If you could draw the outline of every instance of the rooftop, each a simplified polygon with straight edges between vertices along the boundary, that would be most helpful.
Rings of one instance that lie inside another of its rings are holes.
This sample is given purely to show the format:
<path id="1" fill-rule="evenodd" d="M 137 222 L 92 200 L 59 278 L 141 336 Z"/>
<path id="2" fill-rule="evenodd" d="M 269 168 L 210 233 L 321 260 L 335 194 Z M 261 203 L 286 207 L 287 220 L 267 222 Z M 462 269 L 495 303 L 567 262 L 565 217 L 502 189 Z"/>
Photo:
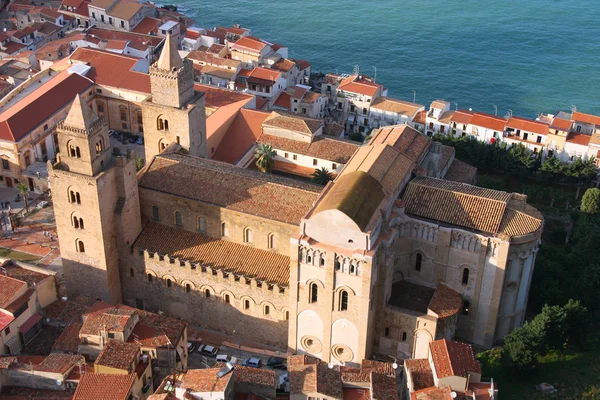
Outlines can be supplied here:
<path id="1" fill-rule="evenodd" d="M 260 52 L 263 48 L 267 46 L 267 44 L 261 40 L 255 37 L 251 36 L 244 36 L 239 39 L 233 44 L 233 48 L 236 49 L 238 48 L 251 50 L 256 52 Z"/>
<path id="2" fill-rule="evenodd" d="M 286 114 L 273 111 L 269 117 L 263 122 L 264 126 L 279 128 L 293 131 L 310 136 L 317 132 L 318 130 L 323 124 L 322 120 L 291 114 Z"/>
<path id="3" fill-rule="evenodd" d="M 321 188 L 320 186 L 237 167 L 216 161 L 174 153 L 155 156 L 140 179 L 140 187 L 200 201 L 233 210 L 291 224 L 298 225 L 301 219 L 313 205 Z M 278 199 L 277 203 L 270 199 Z"/>
<path id="4" fill-rule="evenodd" d="M 128 372 L 133 372 L 133 365 L 137 363 L 137 357 L 140 351 L 140 345 L 136 343 L 125 342 L 114 340 L 109 340 L 105 345 L 95 362 L 96 365 L 108 367 L 127 371 Z"/>
<path id="5" fill-rule="evenodd" d="M 593 115 L 580 112 L 576 111 L 575 110 L 572 114 L 572 120 L 596 126 L 600 126 L 600 117 L 598 116 Z"/>
<path id="6" fill-rule="evenodd" d="M 57 353 L 51 353 L 40 363 L 34 366 L 35 371 L 65 374 L 72 368 L 76 365 L 82 365 L 85 361 L 84 357 L 80 355 L 63 354 Z"/>
<path id="7" fill-rule="evenodd" d="M 90 373 L 88 372 L 82 376 L 74 395 L 73 400 L 96 400 L 100 399 L 107 400 L 128 400 L 136 375 L 134 374 L 125 375 L 117 374 L 108 374 Z"/>
<path id="8" fill-rule="evenodd" d="M 466 110 L 456 110 L 453 114 L 451 118 L 451 122 L 454 122 L 458 124 L 462 124 L 466 125 L 470 124 L 474 113 Z"/>
<path id="9" fill-rule="evenodd" d="M 256 141 L 260 144 L 270 144 L 275 149 L 281 150 L 342 164 L 347 163 L 352 156 L 359 148 L 360 144 L 352 141 L 321 136 L 317 136 L 310 142 L 299 141 L 278 136 L 263 134 Z"/>
<path id="10" fill-rule="evenodd" d="M 27 283 L 17 279 L 13 278 L 0 274 L 0 308 L 5 308 L 11 304 L 20 294 L 27 287 Z"/>
<path id="11" fill-rule="evenodd" d="M 506 128 L 518 129 L 523 131 L 535 133 L 542 135 L 546 135 L 548 132 L 548 124 L 540 122 L 519 117 L 511 117 L 506 123 Z"/>
<path id="12" fill-rule="evenodd" d="M 290 386 L 290 394 L 319 394 L 335 398 L 341 398 L 343 391 L 341 376 L 340 371 L 336 369 L 330 369 L 326 363 L 310 356 L 300 355 L 289 356 L 288 366 Z"/>
<path id="13" fill-rule="evenodd" d="M 208 108 L 217 108 L 232 104 L 244 100 L 248 101 L 252 100 L 253 96 L 246 94 L 234 91 L 218 88 L 212 86 L 195 83 L 193 88 L 196 90 L 204 93 L 205 106 Z"/>
<path id="14" fill-rule="evenodd" d="M 229 68 L 227 69 L 237 70 L 241 63 L 241 61 L 220 57 L 211 52 L 198 50 L 192 50 L 186 57 L 194 62 Z"/>
<path id="15" fill-rule="evenodd" d="M 422 159 L 431 145 L 431 140 L 420 132 L 413 128 L 407 125 L 396 125 L 383 127 L 372 131 L 371 136 L 370 145 L 382 144 L 386 144 L 394 148 L 418 164 Z"/>
<path id="16" fill-rule="evenodd" d="M 479 112 L 472 115 L 470 122 L 472 125 L 489 129 L 500 132 L 503 132 L 507 121 L 503 118 L 489 114 Z"/>
<path id="17" fill-rule="evenodd" d="M 233 373 L 229 373 L 220 378 L 216 374 L 221 370 L 218 368 L 208 368 L 206 369 L 191 369 L 186 372 L 183 378 L 182 383 L 184 388 L 193 392 L 223 392 L 226 388 L 231 378 L 237 371 L 236 368 Z"/>
<path id="18" fill-rule="evenodd" d="M 242 108 L 236 115 L 212 157 L 215 160 L 233 164 L 237 163 L 254 145 L 262 133 L 262 123 L 270 114 L 267 112 Z"/>
<path id="19" fill-rule="evenodd" d="M 442 387 L 438 388 L 438 387 L 433 386 L 428 388 L 416 391 L 411 394 L 411 400 L 453 400 L 452 393 L 450 387 Z"/>
<path id="20" fill-rule="evenodd" d="M 413 383 L 413 389 L 416 391 L 434 386 L 433 374 L 429 363 L 428 359 L 409 359 L 404 361 L 404 365 L 407 372 L 411 376 Z"/>
<path id="21" fill-rule="evenodd" d="M 112 306 L 99 302 L 88 310 L 84 317 L 83 325 L 80 331 L 80 335 L 88 335 L 99 336 L 101 331 L 114 332 L 123 333 L 127 324 L 132 316 L 136 313 L 135 309 L 125 306 Z"/>
<path id="22" fill-rule="evenodd" d="M 413 117 L 415 116 L 417 112 L 421 110 L 425 106 L 418 104 L 387 97 L 378 97 L 371 103 L 371 107 L 382 111 L 406 115 Z"/>
<path id="23" fill-rule="evenodd" d="M 470 373 L 476 373 L 481 374 L 481 367 L 479 363 L 475 358 L 471 344 L 457 342 L 450 340 L 443 339 L 434 341 L 429 343 L 430 351 L 433 362 L 438 379 L 451 376 L 457 376 L 466 377 Z"/>
<path id="24" fill-rule="evenodd" d="M 372 79 L 362 75 L 353 75 L 349 77 L 344 79 L 340 83 L 338 90 L 346 91 L 371 97 L 373 97 L 382 86 L 372 81 Z"/>

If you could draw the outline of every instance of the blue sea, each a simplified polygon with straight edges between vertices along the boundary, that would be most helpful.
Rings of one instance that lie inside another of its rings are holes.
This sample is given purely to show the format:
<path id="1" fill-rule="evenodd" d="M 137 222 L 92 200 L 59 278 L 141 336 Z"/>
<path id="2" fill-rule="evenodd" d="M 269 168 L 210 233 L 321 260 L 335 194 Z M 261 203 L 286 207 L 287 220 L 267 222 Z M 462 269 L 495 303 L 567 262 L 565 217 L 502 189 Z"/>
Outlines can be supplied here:
<path id="1" fill-rule="evenodd" d="M 569 111 L 575 105 L 579 111 L 600 114 L 600 0 L 310 0 L 285 1 L 279 0 L 183 0 L 179 2 L 168 0 L 202 27 L 229 26 L 235 23 L 251 29 L 253 35 L 288 46 L 291 57 L 306 59 L 312 63 L 314 71 L 351 73 L 357 64 L 361 73 L 373 76 L 389 89 L 389 96 L 412 101 L 415 90 L 417 103 L 428 105 L 435 98 L 457 103 L 459 108 L 493 113 L 496 104 L 500 116 L 512 110 L 513 114 L 533 118 L 540 112 Z"/>

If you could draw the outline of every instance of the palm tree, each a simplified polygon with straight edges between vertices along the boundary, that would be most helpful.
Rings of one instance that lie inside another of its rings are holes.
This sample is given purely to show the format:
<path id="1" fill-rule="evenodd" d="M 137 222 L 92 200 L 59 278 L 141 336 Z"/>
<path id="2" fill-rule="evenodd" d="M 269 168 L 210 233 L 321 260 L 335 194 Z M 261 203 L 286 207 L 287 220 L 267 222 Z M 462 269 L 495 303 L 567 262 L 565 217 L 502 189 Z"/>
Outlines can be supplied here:
<path id="1" fill-rule="evenodd" d="M 21 183 L 19 183 L 16 187 L 17 189 L 21 194 L 23 196 L 26 213 L 28 213 L 28 200 L 27 196 L 29 189 L 25 184 Z"/>
<path id="2" fill-rule="evenodd" d="M 332 175 L 327 168 L 323 167 L 316 169 L 315 170 L 311 176 L 311 182 L 325 186 L 329 181 L 333 180 L 333 176 Z"/>
<path id="3" fill-rule="evenodd" d="M 259 170 L 263 172 L 269 172 L 273 169 L 274 163 L 274 159 L 277 153 L 273 149 L 271 145 L 267 144 L 259 144 L 255 151 L 256 164 Z"/>

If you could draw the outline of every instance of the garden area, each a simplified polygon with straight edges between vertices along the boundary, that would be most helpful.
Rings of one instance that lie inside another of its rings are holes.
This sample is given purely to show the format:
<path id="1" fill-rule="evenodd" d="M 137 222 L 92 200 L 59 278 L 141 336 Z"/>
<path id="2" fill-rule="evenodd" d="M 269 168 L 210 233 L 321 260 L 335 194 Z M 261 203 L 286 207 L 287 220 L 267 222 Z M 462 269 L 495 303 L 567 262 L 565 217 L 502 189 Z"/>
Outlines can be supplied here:
<path id="1" fill-rule="evenodd" d="M 600 269 L 600 253 L 597 249 L 600 243 L 600 189 L 590 188 L 597 176 L 594 160 L 575 160 L 567 164 L 555 158 L 541 159 L 540 154 L 533 153 L 522 146 L 507 147 L 505 143 L 488 144 L 467 138 L 454 138 L 438 136 L 433 139 L 455 148 L 457 158 L 478 168 L 477 185 L 493 189 L 528 194 L 528 202 L 537 208 L 544 214 L 544 231 L 536 262 L 528 304 L 528 320 L 523 327 L 516 329 L 506 338 L 503 346 L 479 353 L 478 358 L 482 364 L 484 381 L 492 378 L 499 383 L 499 399 L 600 399 Z M 535 389 L 543 381 L 553 385 L 558 392 L 551 394 L 543 394 Z"/>

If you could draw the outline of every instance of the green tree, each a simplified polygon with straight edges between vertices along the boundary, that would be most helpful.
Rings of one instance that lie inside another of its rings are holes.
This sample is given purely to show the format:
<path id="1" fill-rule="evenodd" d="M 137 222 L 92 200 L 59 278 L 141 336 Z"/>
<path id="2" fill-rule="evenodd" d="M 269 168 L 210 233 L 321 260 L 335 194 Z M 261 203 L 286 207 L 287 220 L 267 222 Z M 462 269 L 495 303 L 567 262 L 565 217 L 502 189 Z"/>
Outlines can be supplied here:
<path id="1" fill-rule="evenodd" d="M 144 159 L 141 157 L 136 157 L 135 161 L 136 165 L 136 172 L 138 172 L 144 167 L 145 163 Z"/>
<path id="2" fill-rule="evenodd" d="M 581 203 L 581 211 L 590 214 L 598 214 L 600 211 L 600 188 L 588 188 L 583 196 Z"/>
<path id="3" fill-rule="evenodd" d="M 311 176 L 311 182 L 319 184 L 324 186 L 325 185 L 334 178 L 327 168 L 323 167 L 320 168 L 316 169 L 315 170 Z"/>
<path id="4" fill-rule="evenodd" d="M 261 172 L 269 172 L 273 169 L 274 163 L 274 159 L 277 153 L 273 149 L 271 145 L 267 144 L 259 144 L 256 149 L 255 152 L 256 165 Z"/>
<path id="5" fill-rule="evenodd" d="M 354 141 L 361 142 L 361 144 L 364 140 L 364 138 L 361 133 L 355 132 L 351 132 L 348 136 L 349 139 Z"/>
<path id="6" fill-rule="evenodd" d="M 17 189 L 23 197 L 24 201 L 25 209 L 27 214 L 29 212 L 28 207 L 28 200 L 27 196 L 29 189 L 25 184 L 21 183 L 19 183 L 16 187 Z"/>
<path id="7" fill-rule="evenodd" d="M 537 357 L 543 347 L 544 333 L 544 324 L 542 320 L 536 320 L 534 317 L 534 320 L 525 322 L 523 326 L 516 329 L 505 338 L 504 349 L 505 362 L 508 366 L 513 367 L 518 371 L 529 371 L 535 369 L 537 362 Z"/>

